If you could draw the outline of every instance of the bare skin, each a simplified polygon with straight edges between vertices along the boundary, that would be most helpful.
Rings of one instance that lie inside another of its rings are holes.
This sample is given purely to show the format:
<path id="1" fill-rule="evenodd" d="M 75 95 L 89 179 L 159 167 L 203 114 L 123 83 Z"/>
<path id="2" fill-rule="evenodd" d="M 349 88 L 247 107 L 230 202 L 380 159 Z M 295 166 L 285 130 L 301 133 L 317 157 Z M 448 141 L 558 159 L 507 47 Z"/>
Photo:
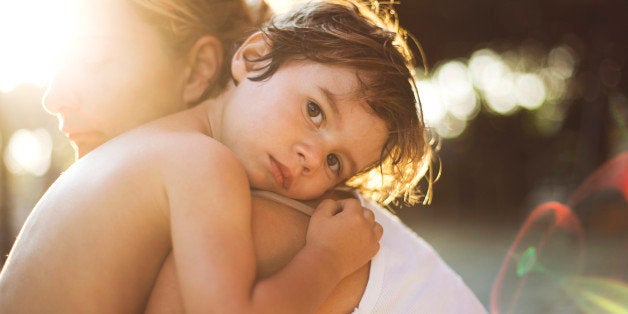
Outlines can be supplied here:
<path id="1" fill-rule="evenodd" d="M 103 313 L 128 313 L 142 311 L 164 260 L 173 246 L 179 280 L 186 283 L 182 293 L 197 292 L 186 304 L 186 309 L 198 307 L 195 302 L 208 303 L 220 312 L 246 312 L 250 310 L 221 301 L 241 298 L 228 285 L 255 280 L 255 268 L 237 264 L 255 259 L 252 243 L 237 239 L 246 236 L 251 214 L 240 210 L 250 203 L 248 183 L 226 177 L 212 181 L 211 171 L 202 167 L 207 163 L 206 137 L 189 136 L 190 132 L 209 131 L 203 120 L 186 111 L 123 135 L 101 147 L 98 151 L 83 158 L 64 174 L 48 191 L 34 210 L 12 252 L 0 280 L 0 308 L 11 313 L 47 312 L 52 313 L 82 312 Z M 372 217 L 366 217 L 359 205 L 345 203 L 341 214 L 330 216 L 338 207 L 332 200 L 319 207 L 312 219 L 335 220 L 338 225 L 310 223 L 307 235 L 309 245 L 302 249 L 287 267 L 271 278 L 281 293 L 264 296 L 271 306 L 293 301 L 299 304 L 311 302 L 317 308 L 341 279 L 366 263 L 375 252 L 381 229 L 374 228 Z M 232 208 L 227 216 L 221 211 L 208 211 L 200 221 L 211 221 L 213 228 L 199 228 L 199 216 L 190 211 L 200 206 L 179 206 L 179 202 L 202 200 L 207 197 L 218 203 L 218 208 Z M 231 173 L 240 171 L 227 160 L 220 164 Z M 182 163 L 173 151 L 186 151 L 186 163 Z M 214 253 L 207 260 L 199 247 Z M 224 201 L 215 200 L 215 193 L 227 195 Z M 306 284 L 295 283 L 294 278 L 302 278 Z M 200 286 L 194 279 L 202 277 Z M 297 240 L 290 247 L 300 246 Z M 345 265 L 355 259 L 355 265 Z M 354 234 L 356 238 L 343 235 Z"/>
<path id="2" fill-rule="evenodd" d="M 58 73 L 55 82 L 51 85 L 44 101 L 45 109 L 59 117 L 60 127 L 77 148 L 78 156 L 82 156 L 116 135 L 167 113 L 181 110 L 189 106 L 180 101 L 182 81 L 195 82 L 186 76 L 179 79 L 179 71 L 170 71 L 189 65 L 164 57 L 163 45 L 155 31 L 131 14 L 127 7 L 119 7 L 117 1 L 104 1 L 105 7 L 97 7 L 92 13 L 97 14 L 88 21 L 104 21 L 106 26 L 92 28 L 106 34 L 97 33 L 97 49 L 82 49 L 80 54 L 74 57 L 66 70 Z M 252 226 L 259 278 L 267 277 L 286 265 L 303 246 L 309 218 L 283 205 L 253 197 Z M 105 276 L 98 292 L 91 292 L 82 285 L 63 286 L 59 282 L 48 285 L 58 293 L 68 296 L 65 292 L 85 293 L 76 297 L 75 304 L 91 302 L 95 304 L 80 304 L 86 308 L 104 311 L 108 308 L 103 306 L 113 293 L 129 299 L 136 297 L 147 300 L 146 286 L 133 290 L 123 275 L 114 280 L 111 274 L 98 274 Z M 321 312 L 349 312 L 357 305 L 365 288 L 368 274 L 368 265 L 342 282 L 327 299 Z M 181 309 L 181 298 L 178 291 L 177 283 L 169 274 L 174 274 L 172 254 L 166 262 L 159 256 L 142 265 L 142 270 L 152 271 L 156 264 L 164 266 L 150 299 L 151 305 L 158 304 L 163 311 L 167 305 Z M 204 37 L 198 41 L 207 49 L 192 49 L 187 59 L 206 69 L 214 69 L 220 61 L 218 42 Z M 57 251 L 58 243 L 54 243 L 54 247 L 39 249 L 41 259 L 36 267 L 39 275 L 49 268 L 55 272 L 61 270 L 47 264 L 51 254 Z M 197 81 L 212 82 L 213 71 L 195 71 L 187 72 L 206 75 Z M 104 288 L 111 281 L 122 283 L 124 288 L 116 292 Z M 76 267 L 81 262 L 68 258 L 56 266 Z M 54 230 L 54 219 L 44 223 L 41 232 Z M 108 256 L 121 253 L 117 251 L 99 254 Z M 132 214 L 125 210 L 126 215 L 140 217 L 140 213 Z M 87 43 L 95 35 L 87 32 Z M 213 62 L 196 62 L 199 60 L 212 60 Z M 136 256 L 146 256 L 141 252 L 136 252 Z M 145 304 L 137 304 L 135 308 L 142 308 Z M 122 304 L 131 302 L 119 299 Z M 160 293 L 173 291 L 177 294 Z M 97 253 L 101 251 L 98 247 L 94 247 Z M 74 136 L 76 131 L 81 136 Z"/>
<path id="3" fill-rule="evenodd" d="M 253 196 L 252 227 L 258 273 L 258 278 L 265 278 L 273 274 L 286 265 L 304 245 L 309 216 L 287 206 L 261 197 Z M 176 276 L 173 256 L 169 255 L 164 263 L 154 287 L 147 306 L 146 313 L 184 313 L 183 305 Z M 317 313 L 350 313 L 358 306 L 367 284 L 369 273 L 369 263 L 342 280 L 317 311 Z M 349 195 L 342 195 L 343 199 Z"/>

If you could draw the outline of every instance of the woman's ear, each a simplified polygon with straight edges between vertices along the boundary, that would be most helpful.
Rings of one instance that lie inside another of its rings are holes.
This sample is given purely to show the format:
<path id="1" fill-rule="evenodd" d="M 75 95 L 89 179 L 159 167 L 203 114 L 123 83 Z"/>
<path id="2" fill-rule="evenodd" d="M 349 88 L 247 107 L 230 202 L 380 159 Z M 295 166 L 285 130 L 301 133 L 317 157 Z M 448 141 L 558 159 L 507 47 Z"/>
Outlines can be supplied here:
<path id="1" fill-rule="evenodd" d="M 184 101 L 189 104 L 198 102 L 209 87 L 213 84 L 220 75 L 224 58 L 222 46 L 221 42 L 216 38 L 212 36 L 203 36 L 196 41 L 188 52 L 186 60 L 189 69 L 183 94 Z"/>
<path id="2" fill-rule="evenodd" d="M 270 60 L 259 61 L 257 62 L 253 61 L 269 53 L 271 49 L 263 33 L 257 32 L 247 38 L 245 42 L 241 45 L 235 53 L 232 59 L 231 68 L 232 76 L 236 82 L 240 82 L 252 73 L 259 72 Z"/>

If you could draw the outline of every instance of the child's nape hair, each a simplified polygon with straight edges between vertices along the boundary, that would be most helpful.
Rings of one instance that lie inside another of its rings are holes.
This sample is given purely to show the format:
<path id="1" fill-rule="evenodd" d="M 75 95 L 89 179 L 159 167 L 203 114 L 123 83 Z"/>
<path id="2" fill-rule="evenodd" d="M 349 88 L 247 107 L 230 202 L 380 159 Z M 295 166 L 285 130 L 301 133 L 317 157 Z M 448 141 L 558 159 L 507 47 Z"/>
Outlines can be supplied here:
<path id="1" fill-rule="evenodd" d="M 286 13 L 277 16 L 261 29 L 270 47 L 270 53 L 252 61 L 260 61 L 262 74 L 248 79 L 263 80 L 273 75 L 283 63 L 294 60 L 308 60 L 320 63 L 347 66 L 355 69 L 362 89 L 359 94 L 364 98 L 376 115 L 386 122 L 389 130 L 389 137 L 383 149 L 379 162 L 357 174 L 345 183 L 349 186 L 356 188 L 364 195 L 384 205 L 413 205 L 421 201 L 425 204 L 430 202 L 432 190 L 432 163 L 434 156 L 430 134 L 425 126 L 414 77 L 414 68 L 417 63 L 407 43 L 408 35 L 398 24 L 390 1 L 320 0 L 302 3 Z M 427 185 L 425 192 L 418 189 L 422 178 L 426 179 Z"/>

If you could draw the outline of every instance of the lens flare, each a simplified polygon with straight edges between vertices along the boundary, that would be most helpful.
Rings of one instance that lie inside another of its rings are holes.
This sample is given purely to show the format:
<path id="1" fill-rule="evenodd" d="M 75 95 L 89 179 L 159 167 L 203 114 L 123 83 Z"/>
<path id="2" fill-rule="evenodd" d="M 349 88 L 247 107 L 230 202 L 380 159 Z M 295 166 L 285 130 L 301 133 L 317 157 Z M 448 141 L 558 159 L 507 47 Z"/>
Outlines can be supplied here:
<path id="1" fill-rule="evenodd" d="M 568 199 L 567 205 L 556 202 L 547 202 L 533 210 L 522 226 L 508 252 L 493 286 L 490 303 L 491 313 L 628 313 L 628 265 L 625 254 L 628 250 L 628 151 L 616 156 L 590 175 Z M 601 245 L 613 255 L 596 256 L 595 251 Z"/>

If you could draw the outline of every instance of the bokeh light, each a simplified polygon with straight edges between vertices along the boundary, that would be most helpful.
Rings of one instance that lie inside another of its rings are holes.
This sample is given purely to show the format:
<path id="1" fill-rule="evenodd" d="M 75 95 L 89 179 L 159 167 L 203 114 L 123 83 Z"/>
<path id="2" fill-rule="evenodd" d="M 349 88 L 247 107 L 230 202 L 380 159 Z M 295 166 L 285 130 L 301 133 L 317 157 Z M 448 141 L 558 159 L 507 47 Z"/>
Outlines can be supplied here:
<path id="1" fill-rule="evenodd" d="M 537 112 L 535 126 L 540 134 L 552 134 L 559 128 L 564 117 L 564 110 L 556 106 L 566 97 L 577 63 L 577 57 L 572 49 L 565 45 L 560 45 L 545 52 L 534 49 L 528 49 L 524 46 L 517 50 L 507 50 L 500 53 L 488 48 L 481 48 L 472 53 L 468 59 L 449 60 L 438 65 L 429 76 L 416 78 L 426 123 L 434 129 L 442 138 L 455 138 L 463 133 L 468 123 L 475 118 L 482 108 L 493 114 L 502 115 L 511 115 L 522 109 Z M 610 63 L 604 73 L 611 73 L 616 68 Z"/>
<path id="2" fill-rule="evenodd" d="M 467 126 L 467 122 L 463 120 L 460 120 L 451 115 L 447 114 L 437 125 L 433 126 L 433 127 L 438 134 L 443 138 L 447 139 L 454 138 L 460 136 Z"/>
<path id="3" fill-rule="evenodd" d="M 459 120 L 466 121 L 475 116 L 479 109 L 472 81 L 465 63 L 457 61 L 450 61 L 437 68 L 434 75 L 439 87 L 444 101 L 447 105 L 448 110 L 453 116 Z"/>
<path id="4" fill-rule="evenodd" d="M 537 74 L 526 73 L 524 74 L 517 74 L 515 80 L 515 88 L 514 93 L 518 104 L 523 107 L 530 110 L 537 109 L 541 106 L 546 98 L 545 86 Z"/>
<path id="5" fill-rule="evenodd" d="M 10 172 L 16 175 L 24 174 L 28 174 L 36 176 L 42 176 L 48 172 L 51 162 L 52 148 L 53 146 L 51 137 L 47 130 L 40 128 L 32 131 L 24 129 L 17 130 L 10 138 L 5 152 L 4 159 L 5 164 Z"/>
<path id="6" fill-rule="evenodd" d="M 552 49 L 549 53 L 548 56 L 547 64 L 552 73 L 563 79 L 569 79 L 573 74 L 576 63 L 576 59 L 575 52 L 569 46 L 562 45 Z"/>
<path id="7" fill-rule="evenodd" d="M 484 97 L 486 101 L 486 104 L 491 111 L 503 115 L 508 115 L 513 113 L 518 109 L 514 95 L 514 75 L 508 71 L 504 71 L 502 72 L 500 68 L 494 68 L 500 72 L 498 79 L 493 80 L 484 90 Z"/>
<path id="8" fill-rule="evenodd" d="M 475 86 L 484 92 L 491 93 L 500 83 L 503 77 L 510 73 L 510 70 L 498 54 L 489 49 L 481 49 L 472 54 L 469 60 L 469 67 Z"/>
<path id="9" fill-rule="evenodd" d="M 444 118 L 447 113 L 447 109 L 443 101 L 439 90 L 437 84 L 429 80 L 418 80 L 416 82 L 422 107 L 425 123 L 430 126 L 436 126 Z"/>

